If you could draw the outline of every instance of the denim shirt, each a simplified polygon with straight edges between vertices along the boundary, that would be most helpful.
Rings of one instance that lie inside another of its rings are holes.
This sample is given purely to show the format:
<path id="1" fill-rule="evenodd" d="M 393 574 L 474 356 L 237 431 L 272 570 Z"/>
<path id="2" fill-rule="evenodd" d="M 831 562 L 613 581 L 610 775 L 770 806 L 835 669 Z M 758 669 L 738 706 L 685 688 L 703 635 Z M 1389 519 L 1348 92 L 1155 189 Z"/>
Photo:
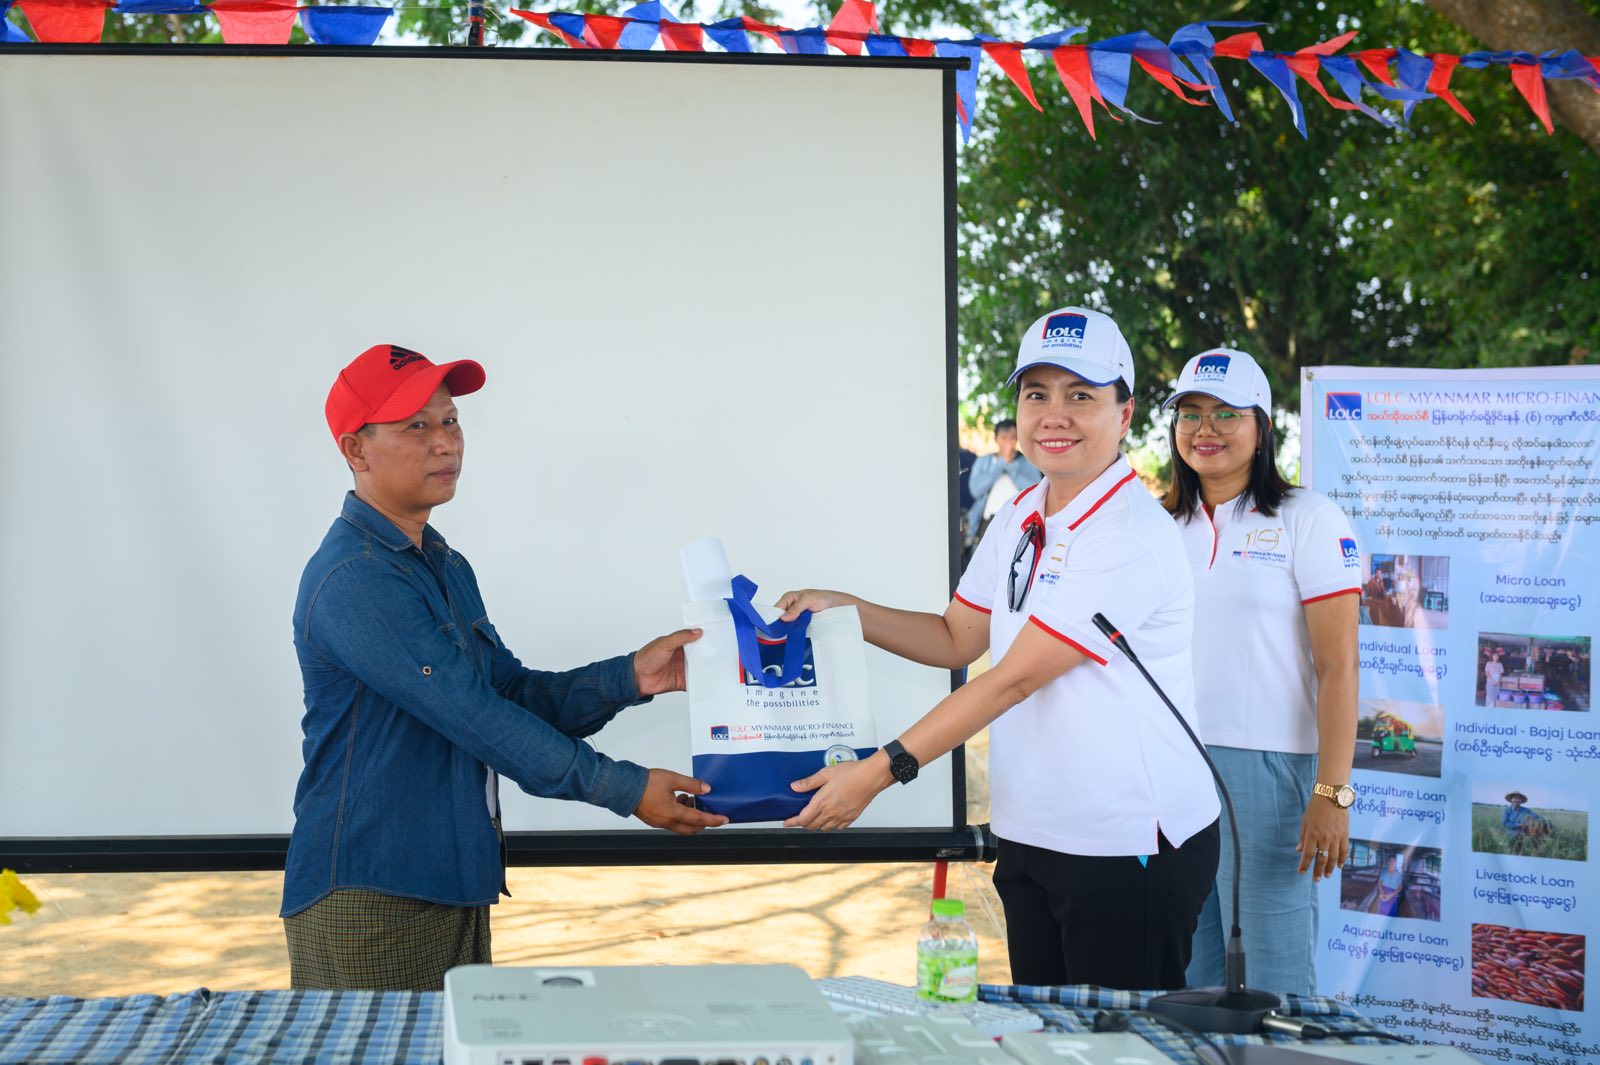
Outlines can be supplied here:
<path id="1" fill-rule="evenodd" d="M 968 537 L 975 543 L 989 494 L 1002 475 L 1008 476 L 1019 491 L 1043 480 L 1043 474 L 1024 456 L 1019 451 L 1009 463 L 1003 462 L 997 453 L 979 456 L 974 460 L 968 481 L 968 489 L 973 499 L 968 511 Z"/>
<path id="2" fill-rule="evenodd" d="M 608 759 L 583 742 L 622 709 L 641 700 L 629 655 L 564 672 L 527 670 L 505 646 L 488 619 L 472 568 L 431 526 L 424 527 L 422 551 L 395 525 L 352 493 L 302 575 L 294 615 L 294 642 L 304 680 L 303 768 L 294 799 L 295 822 L 287 852 L 282 916 L 292 916 L 339 888 L 358 888 L 459 906 L 491 905 L 505 886 L 498 822 L 497 773 L 535 795 L 588 802 L 629 817 L 643 796 L 648 770 L 633 763 Z"/>

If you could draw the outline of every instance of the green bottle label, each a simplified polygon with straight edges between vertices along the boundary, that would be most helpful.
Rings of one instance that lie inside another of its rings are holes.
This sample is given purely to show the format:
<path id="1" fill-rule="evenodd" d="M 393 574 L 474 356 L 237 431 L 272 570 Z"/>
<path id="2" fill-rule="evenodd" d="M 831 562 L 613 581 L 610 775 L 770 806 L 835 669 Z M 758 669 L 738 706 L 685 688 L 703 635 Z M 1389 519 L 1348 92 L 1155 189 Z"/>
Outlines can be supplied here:
<path id="1" fill-rule="evenodd" d="M 918 951 L 917 992 L 920 999 L 939 1002 L 972 1002 L 976 1000 L 978 979 L 977 950 L 973 949 L 935 953 Z"/>

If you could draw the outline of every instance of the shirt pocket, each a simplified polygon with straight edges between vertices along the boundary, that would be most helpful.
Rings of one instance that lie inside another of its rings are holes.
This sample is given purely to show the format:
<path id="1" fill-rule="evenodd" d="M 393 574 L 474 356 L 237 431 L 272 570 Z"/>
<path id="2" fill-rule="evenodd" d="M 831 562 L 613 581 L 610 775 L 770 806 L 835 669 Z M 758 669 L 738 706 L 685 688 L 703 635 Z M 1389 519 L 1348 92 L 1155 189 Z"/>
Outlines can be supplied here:
<path id="1" fill-rule="evenodd" d="M 453 622 L 445 622 L 439 626 L 440 635 L 451 642 L 459 649 L 465 650 L 468 645 L 467 637 L 458 625 Z"/>
<path id="2" fill-rule="evenodd" d="M 496 630 L 486 616 L 472 623 L 471 653 L 481 674 L 486 677 L 490 676 L 495 655 L 501 644 Z"/>

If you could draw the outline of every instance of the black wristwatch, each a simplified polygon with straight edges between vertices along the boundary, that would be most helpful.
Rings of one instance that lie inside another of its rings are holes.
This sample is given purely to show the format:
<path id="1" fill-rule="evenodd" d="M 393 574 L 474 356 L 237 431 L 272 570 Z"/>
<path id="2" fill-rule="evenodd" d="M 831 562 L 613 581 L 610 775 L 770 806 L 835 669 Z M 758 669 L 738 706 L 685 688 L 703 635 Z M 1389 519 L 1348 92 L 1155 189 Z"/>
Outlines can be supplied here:
<path id="1" fill-rule="evenodd" d="M 893 740 L 882 746 L 883 752 L 889 757 L 891 774 L 896 781 L 902 784 L 908 784 L 917 778 L 921 766 L 915 756 L 908 752 L 898 740 Z"/>

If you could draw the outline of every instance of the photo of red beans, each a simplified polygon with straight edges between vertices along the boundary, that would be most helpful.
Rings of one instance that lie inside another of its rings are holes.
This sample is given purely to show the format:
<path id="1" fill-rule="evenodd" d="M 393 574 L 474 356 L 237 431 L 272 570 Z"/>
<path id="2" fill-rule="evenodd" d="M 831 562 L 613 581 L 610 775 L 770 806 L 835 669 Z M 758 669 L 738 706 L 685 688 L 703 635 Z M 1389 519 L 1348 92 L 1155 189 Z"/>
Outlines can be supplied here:
<path id="1" fill-rule="evenodd" d="M 1580 1012 L 1584 1006 L 1585 937 L 1577 934 L 1538 931 L 1486 924 L 1474 924 L 1472 931 L 1472 996 Z"/>

